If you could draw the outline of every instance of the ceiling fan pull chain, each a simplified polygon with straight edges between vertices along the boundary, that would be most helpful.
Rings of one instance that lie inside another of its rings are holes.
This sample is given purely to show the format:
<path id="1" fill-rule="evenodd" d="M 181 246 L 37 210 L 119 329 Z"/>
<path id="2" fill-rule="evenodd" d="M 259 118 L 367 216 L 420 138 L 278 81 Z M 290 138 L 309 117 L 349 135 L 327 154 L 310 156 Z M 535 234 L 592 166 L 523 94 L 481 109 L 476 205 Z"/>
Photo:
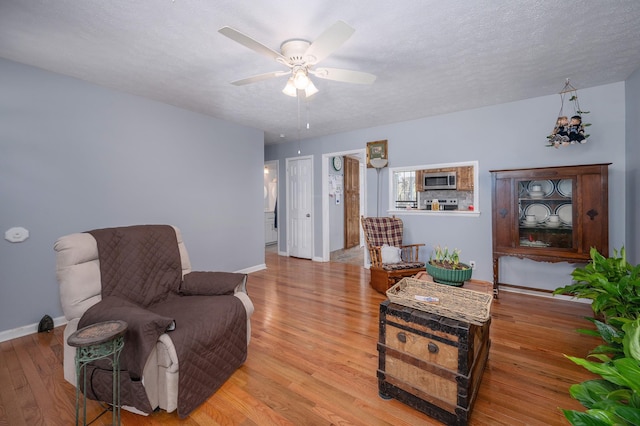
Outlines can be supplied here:
<path id="1" fill-rule="evenodd" d="M 301 151 L 301 143 L 300 138 L 301 132 L 300 103 L 300 99 L 299 92 L 296 97 L 297 101 L 297 130 L 298 136 L 297 134 L 298 144 L 298 155 L 300 155 Z"/>

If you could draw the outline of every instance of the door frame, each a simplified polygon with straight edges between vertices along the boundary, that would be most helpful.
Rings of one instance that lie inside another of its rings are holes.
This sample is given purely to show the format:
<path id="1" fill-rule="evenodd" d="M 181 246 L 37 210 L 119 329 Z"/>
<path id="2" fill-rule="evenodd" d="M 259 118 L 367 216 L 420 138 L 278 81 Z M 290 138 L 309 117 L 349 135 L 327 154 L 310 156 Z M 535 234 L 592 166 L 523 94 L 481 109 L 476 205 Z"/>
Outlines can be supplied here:
<path id="1" fill-rule="evenodd" d="M 322 194 L 321 198 L 322 216 L 322 257 L 316 260 L 326 262 L 330 262 L 330 242 L 329 197 L 329 169 L 331 159 L 336 156 L 357 155 L 362 162 L 366 161 L 366 148 L 328 153 L 322 155 Z M 365 210 L 367 205 L 366 194 L 366 179 L 360 182 L 360 190 L 364 197 L 361 196 L 361 215 L 367 215 Z"/>

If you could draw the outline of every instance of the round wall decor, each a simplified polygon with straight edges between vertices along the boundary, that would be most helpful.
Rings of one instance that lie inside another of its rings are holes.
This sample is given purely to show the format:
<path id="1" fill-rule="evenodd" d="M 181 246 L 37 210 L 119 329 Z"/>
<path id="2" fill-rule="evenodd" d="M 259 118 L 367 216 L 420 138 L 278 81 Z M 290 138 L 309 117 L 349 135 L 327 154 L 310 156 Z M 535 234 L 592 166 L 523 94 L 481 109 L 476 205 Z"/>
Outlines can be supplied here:
<path id="1" fill-rule="evenodd" d="M 332 163 L 333 167 L 336 171 L 340 171 L 342 168 L 342 157 L 336 156 L 337 157 L 333 157 Z"/>

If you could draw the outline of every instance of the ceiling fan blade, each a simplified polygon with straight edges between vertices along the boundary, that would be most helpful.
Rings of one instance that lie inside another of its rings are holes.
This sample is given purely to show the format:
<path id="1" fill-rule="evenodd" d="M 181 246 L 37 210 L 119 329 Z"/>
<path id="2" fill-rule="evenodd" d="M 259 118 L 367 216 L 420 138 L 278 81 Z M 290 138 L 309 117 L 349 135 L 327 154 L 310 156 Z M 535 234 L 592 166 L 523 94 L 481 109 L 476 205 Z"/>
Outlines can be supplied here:
<path id="1" fill-rule="evenodd" d="M 230 27 L 226 26 L 219 29 L 218 32 L 219 32 L 232 40 L 256 52 L 275 60 L 280 58 L 286 61 L 286 58 L 276 51 L 270 48 L 248 36 Z"/>
<path id="2" fill-rule="evenodd" d="M 271 72 L 257 75 L 239 80 L 231 82 L 232 85 L 240 86 L 258 82 L 272 78 L 278 77 L 291 74 L 290 71 L 274 71 L 276 72 Z"/>
<path id="3" fill-rule="evenodd" d="M 363 72 L 343 69 L 331 68 L 323 68 L 325 67 L 308 71 L 319 78 L 349 83 L 362 84 L 371 84 L 376 80 L 376 76 L 372 74 Z"/>
<path id="4" fill-rule="evenodd" d="M 338 21 L 322 33 L 308 48 L 304 55 L 306 60 L 312 65 L 317 63 L 328 56 L 350 38 L 355 31 L 355 29 L 351 27 L 343 21 Z"/>

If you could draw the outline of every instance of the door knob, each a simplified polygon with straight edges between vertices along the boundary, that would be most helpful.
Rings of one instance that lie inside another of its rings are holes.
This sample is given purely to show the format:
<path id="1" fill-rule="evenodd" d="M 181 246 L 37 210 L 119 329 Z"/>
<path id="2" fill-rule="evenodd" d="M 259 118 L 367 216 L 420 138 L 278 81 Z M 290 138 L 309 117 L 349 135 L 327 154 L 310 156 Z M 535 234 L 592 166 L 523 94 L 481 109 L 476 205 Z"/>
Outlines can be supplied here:
<path id="1" fill-rule="evenodd" d="M 308 213 L 307 212 L 306 217 L 310 217 L 310 214 Z"/>

